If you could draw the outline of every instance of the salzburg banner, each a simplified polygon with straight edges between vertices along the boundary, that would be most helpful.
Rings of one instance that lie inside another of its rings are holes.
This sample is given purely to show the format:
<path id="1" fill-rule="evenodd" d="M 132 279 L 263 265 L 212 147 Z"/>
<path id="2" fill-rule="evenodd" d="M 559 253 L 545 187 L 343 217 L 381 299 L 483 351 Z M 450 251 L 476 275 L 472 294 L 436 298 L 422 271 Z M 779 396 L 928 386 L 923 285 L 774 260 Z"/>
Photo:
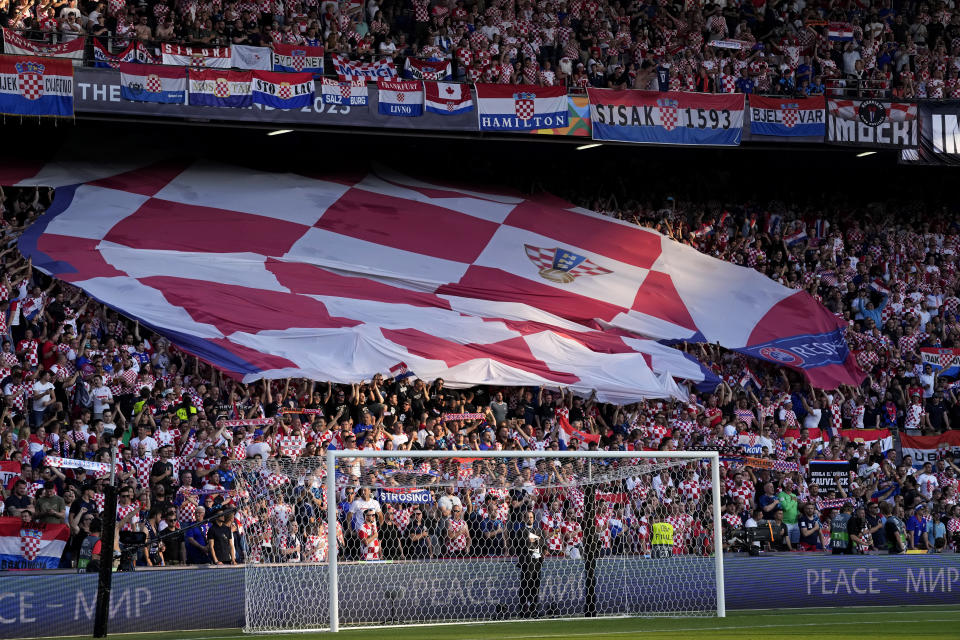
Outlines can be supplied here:
<path id="1" fill-rule="evenodd" d="M 653 231 L 581 210 L 553 196 L 524 197 L 490 188 L 432 184 L 384 168 L 350 179 L 264 172 L 250 168 L 185 159 L 179 164 L 111 166 L 124 179 L 106 180 L 102 163 L 92 160 L 43 170 L 32 180 L 55 187 L 67 183 L 49 212 L 20 237 L 19 248 L 39 270 L 65 280 L 167 336 L 188 351 L 247 381 L 294 376 L 347 381 L 386 371 L 402 362 L 421 379 L 444 378 L 449 384 L 562 385 L 605 402 L 628 402 L 641 398 L 686 396 L 656 377 L 661 372 L 699 382 L 705 377 L 682 353 L 672 357 L 646 348 L 649 340 L 711 342 L 804 371 L 815 385 L 830 388 L 863 380 L 844 341 L 844 323 L 804 292 L 791 290 L 752 270 L 715 259 Z M 100 214 L 109 203 L 112 218 L 91 237 L 89 226 L 70 222 Z M 737 308 L 737 314 L 716 313 L 721 308 Z"/>
<path id="2" fill-rule="evenodd" d="M 901 442 L 901 448 L 903 456 L 910 456 L 914 467 L 921 468 L 926 461 L 935 464 L 938 459 L 943 458 L 952 460 L 956 463 L 960 463 L 960 431 L 952 430 L 940 435 L 930 436 L 911 436 L 903 434 L 900 436 Z"/>
<path id="3" fill-rule="evenodd" d="M 4 53 L 6 54 L 63 58 L 75 60 L 78 66 L 82 60 L 86 41 L 85 37 L 78 37 L 70 41 L 57 44 L 43 43 L 26 39 L 14 31 L 3 28 Z"/>
<path id="4" fill-rule="evenodd" d="M 593 139 L 641 143 L 696 145 L 740 145 L 744 118 L 744 94 L 713 94 L 603 89 L 588 89 Z"/>
<path id="5" fill-rule="evenodd" d="M 20 517 L 0 517 L 0 569 L 54 569 L 58 567 L 70 534 L 69 527 L 65 524 L 44 524 L 37 522 L 23 523 Z"/>
<path id="6" fill-rule="evenodd" d="M 873 99 L 861 100 L 835 99 L 827 99 L 827 141 L 831 143 L 856 146 L 899 148 L 915 148 L 918 144 L 918 120 L 916 103 L 882 101 Z"/>
<path id="7" fill-rule="evenodd" d="M 73 66 L 70 60 L 59 58 L 44 58 L 0 55 L 0 113 L 12 115 L 67 117 L 73 116 Z"/>
<path id="8" fill-rule="evenodd" d="M 476 88 L 480 131 L 508 131 L 566 127 L 568 123 L 567 104 L 567 93 L 565 87 L 542 87 L 531 85 L 503 85 L 477 83 Z"/>
<path id="9" fill-rule="evenodd" d="M 823 97 L 798 98 L 768 98 L 750 95 L 749 99 L 750 131 L 752 135 L 779 136 L 795 136 L 799 137 L 814 136 L 822 137 L 825 133 L 825 101 Z"/>

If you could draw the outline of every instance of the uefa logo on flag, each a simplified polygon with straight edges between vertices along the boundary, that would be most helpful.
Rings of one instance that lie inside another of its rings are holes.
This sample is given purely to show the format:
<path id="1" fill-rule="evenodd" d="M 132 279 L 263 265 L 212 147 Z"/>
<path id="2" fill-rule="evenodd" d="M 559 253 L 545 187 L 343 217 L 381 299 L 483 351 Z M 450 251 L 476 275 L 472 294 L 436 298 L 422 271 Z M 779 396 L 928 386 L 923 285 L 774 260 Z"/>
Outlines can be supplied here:
<path id="1" fill-rule="evenodd" d="M 761 356 L 767 359 L 787 365 L 796 366 L 803 366 L 804 360 L 790 351 L 776 347 L 763 347 L 759 352 Z"/>
<path id="2" fill-rule="evenodd" d="M 513 94 L 515 105 L 515 113 L 518 119 L 525 121 L 531 119 L 535 113 L 535 101 L 536 95 L 533 93 L 522 92 Z"/>
<path id="3" fill-rule="evenodd" d="M 657 103 L 660 116 L 661 124 L 667 131 L 671 131 L 677 127 L 679 119 L 678 117 L 679 105 L 679 101 L 672 99 L 665 98 L 663 99 L 658 99 Z"/>
<path id="4" fill-rule="evenodd" d="M 585 257 L 563 248 L 544 249 L 530 245 L 524 245 L 527 256 L 535 266 L 539 267 L 539 275 L 545 279 L 557 283 L 566 284 L 574 281 L 578 276 L 592 276 L 608 274 L 613 272 L 597 265 Z"/>
<path id="5" fill-rule="evenodd" d="M 43 75 L 46 67 L 41 63 L 27 60 L 27 61 L 18 62 L 15 66 L 18 76 L 18 88 L 22 96 L 28 100 L 37 100 L 43 97 Z"/>

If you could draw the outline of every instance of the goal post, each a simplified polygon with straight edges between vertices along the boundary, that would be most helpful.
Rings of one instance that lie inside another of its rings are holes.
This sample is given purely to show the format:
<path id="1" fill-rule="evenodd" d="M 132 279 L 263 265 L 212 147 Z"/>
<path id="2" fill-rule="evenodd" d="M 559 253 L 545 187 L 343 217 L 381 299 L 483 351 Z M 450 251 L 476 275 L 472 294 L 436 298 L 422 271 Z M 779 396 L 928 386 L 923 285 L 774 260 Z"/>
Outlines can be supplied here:
<path id="1" fill-rule="evenodd" d="M 543 618 L 693 616 L 725 616 L 720 498 L 720 454 L 708 451 L 565 451 L 551 450 L 419 451 L 329 449 L 324 457 L 243 462 L 237 481 L 242 485 L 239 519 L 246 524 L 246 632 L 337 631 L 344 627 L 484 622 Z"/>

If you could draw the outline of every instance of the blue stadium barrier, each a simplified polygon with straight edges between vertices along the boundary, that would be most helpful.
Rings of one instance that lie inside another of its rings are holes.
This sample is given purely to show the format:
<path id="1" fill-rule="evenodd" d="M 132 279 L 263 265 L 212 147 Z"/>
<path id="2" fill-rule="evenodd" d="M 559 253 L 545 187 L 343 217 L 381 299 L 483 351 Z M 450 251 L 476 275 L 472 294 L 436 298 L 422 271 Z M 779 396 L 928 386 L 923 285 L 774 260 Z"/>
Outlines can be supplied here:
<path id="1" fill-rule="evenodd" d="M 960 600 L 960 555 L 939 555 L 842 557 L 820 556 L 732 557 L 725 560 L 727 609 L 925 605 L 956 605 Z M 491 560 L 460 561 L 456 562 L 412 563 L 345 564 L 341 568 L 341 618 L 344 625 L 370 614 L 370 603 L 378 588 L 390 590 L 397 611 L 409 618 L 448 613 L 455 604 L 457 613 L 467 619 L 474 613 L 489 616 L 492 607 L 514 596 L 516 570 L 512 562 Z M 110 629 L 112 633 L 234 628 L 244 626 L 243 569 L 230 566 L 150 570 L 114 574 Z M 58 572 L 0 575 L 0 639 L 89 634 L 92 630 L 97 576 Z M 710 595 L 712 589 L 706 581 L 709 559 L 675 562 L 612 557 L 599 561 L 598 608 L 603 611 L 638 612 L 653 599 L 654 590 L 668 588 L 678 609 Z M 571 561 L 555 560 L 545 563 L 542 596 L 543 605 L 563 601 L 566 609 L 582 597 Z M 347 590 L 364 585 L 365 607 Z M 325 594 L 313 594 L 319 606 L 325 606 Z M 403 590 L 388 587 L 403 583 Z"/>

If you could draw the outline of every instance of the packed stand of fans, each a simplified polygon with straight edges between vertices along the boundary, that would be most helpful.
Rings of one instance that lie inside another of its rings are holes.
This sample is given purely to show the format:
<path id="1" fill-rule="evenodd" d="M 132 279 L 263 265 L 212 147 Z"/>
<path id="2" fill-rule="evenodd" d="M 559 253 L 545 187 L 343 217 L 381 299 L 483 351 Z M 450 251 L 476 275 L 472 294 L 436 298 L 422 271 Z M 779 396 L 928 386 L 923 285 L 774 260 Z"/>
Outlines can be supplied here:
<path id="1" fill-rule="evenodd" d="M 392 56 L 401 68 L 405 57 L 452 60 L 455 80 L 499 83 L 797 95 L 843 94 L 847 88 L 857 95 L 911 98 L 960 98 L 960 12 L 945 2 L 806 3 L 802 2 L 608 2 L 604 0 L 496 0 L 489 2 L 410 0 L 340 0 L 154 0 L 147 2 L 52 0 L 0 0 L 0 23 L 32 38 L 62 43 L 84 35 L 99 39 L 109 50 L 120 51 L 136 39 L 152 46 L 169 41 L 197 46 L 296 44 L 324 46 L 327 52 L 348 54 L 359 61 Z"/>
<path id="2" fill-rule="evenodd" d="M 326 448 L 418 450 L 717 450 L 736 457 L 741 436 L 769 441 L 762 461 L 728 460 L 722 489 L 724 548 L 742 549 L 744 528 L 772 522 L 777 535 L 763 545 L 774 550 L 956 551 L 960 526 L 957 466 L 948 458 L 918 469 L 892 451 L 842 438 L 811 439 L 810 430 L 888 428 L 916 434 L 941 434 L 960 421 L 960 404 L 950 383 L 920 363 L 919 347 L 957 345 L 959 233 L 936 214 L 897 224 L 883 215 L 804 215 L 772 202 L 756 217 L 750 207 L 721 210 L 675 203 L 667 209 L 643 205 L 622 196 L 581 203 L 630 221 L 652 226 L 703 251 L 758 270 L 792 288 L 805 289 L 849 323 L 848 340 L 868 378 L 860 388 L 815 391 L 794 374 L 712 346 L 685 345 L 724 380 L 715 390 L 691 393 L 688 402 L 648 401 L 625 406 L 601 404 L 556 388 L 447 388 L 443 382 L 380 376 L 348 386 L 299 379 L 240 384 L 62 283 L 35 272 L 10 243 L 1 251 L 0 300 L 14 301 L 15 313 L 1 315 L 0 382 L 4 397 L 0 426 L 0 460 L 20 463 L 20 474 L 3 487 L 3 515 L 46 523 L 67 523 L 72 531 L 62 566 L 96 567 L 107 467 L 111 447 L 120 443 L 118 529 L 143 533 L 148 543 L 127 561 L 145 565 L 230 564 L 248 561 L 324 561 L 327 535 L 321 458 Z M 652 517 L 663 517 L 674 526 L 674 553 L 709 553 L 712 516 L 709 474 L 701 462 L 625 478 L 603 489 L 626 500 L 599 500 L 591 523 L 584 514 L 583 462 L 469 461 L 402 463 L 428 480 L 431 502 L 420 506 L 379 503 L 371 490 L 390 481 L 356 459 L 338 477 L 339 537 L 348 560 L 508 555 L 511 533 L 532 509 L 555 555 L 577 557 L 588 528 L 606 553 L 648 554 Z M 0 193 L 6 237 L 10 241 L 50 204 L 51 192 L 30 188 Z M 824 493 L 804 472 L 810 460 L 848 460 L 849 488 Z M 86 469 L 45 463 L 48 455 L 84 461 Z M 787 247 L 784 238 L 806 228 L 808 238 Z M 749 364 L 758 381 L 742 387 L 738 382 Z M 443 414 L 481 414 L 475 417 L 445 419 Z M 565 419 L 583 438 L 559 427 Z"/>

